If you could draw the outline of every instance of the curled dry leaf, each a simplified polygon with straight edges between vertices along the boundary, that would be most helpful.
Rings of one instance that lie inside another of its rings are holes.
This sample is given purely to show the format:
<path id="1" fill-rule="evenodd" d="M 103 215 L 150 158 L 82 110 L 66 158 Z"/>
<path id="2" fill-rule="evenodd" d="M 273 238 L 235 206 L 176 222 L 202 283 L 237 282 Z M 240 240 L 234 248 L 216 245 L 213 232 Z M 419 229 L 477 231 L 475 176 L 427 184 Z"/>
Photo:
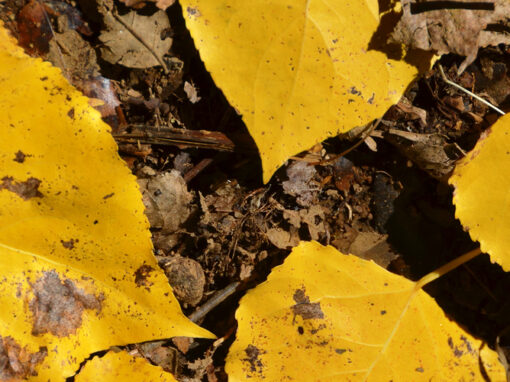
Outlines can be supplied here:
<path id="1" fill-rule="evenodd" d="M 505 372 L 498 360 L 497 354 L 447 318 L 443 312 L 431 297 L 417 288 L 416 283 L 389 272 L 372 262 L 350 255 L 344 255 L 331 247 L 324 247 L 315 242 L 302 242 L 286 259 L 283 265 L 273 269 L 268 280 L 243 296 L 236 314 L 238 325 L 237 334 L 228 354 L 226 368 L 230 381 L 337 381 L 350 380 L 377 381 L 484 380 L 485 374 L 493 381 L 505 380 Z"/>
<path id="2" fill-rule="evenodd" d="M 508 16 L 510 12 L 510 3 L 505 0 L 483 0 L 476 2 L 477 8 L 470 6 L 475 3 L 470 0 L 459 0 L 455 2 L 421 1 L 401 0 L 403 13 L 402 17 L 391 36 L 392 40 L 415 48 L 434 51 L 440 54 L 453 53 L 467 57 L 459 68 L 459 74 L 471 63 L 475 60 L 479 48 L 491 45 L 506 44 L 510 43 L 510 39 L 506 33 L 485 30 L 488 25 L 504 27 L 508 21 Z M 435 7 L 443 2 L 442 8 Z"/>

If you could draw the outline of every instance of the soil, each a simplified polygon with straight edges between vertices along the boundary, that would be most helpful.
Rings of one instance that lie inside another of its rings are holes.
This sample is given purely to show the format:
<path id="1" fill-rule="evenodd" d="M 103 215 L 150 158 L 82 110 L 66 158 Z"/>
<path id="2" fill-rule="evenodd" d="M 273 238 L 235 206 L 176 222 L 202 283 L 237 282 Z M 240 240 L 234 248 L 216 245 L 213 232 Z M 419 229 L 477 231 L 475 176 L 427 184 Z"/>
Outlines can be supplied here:
<path id="1" fill-rule="evenodd" d="M 178 2 L 166 10 L 171 25 L 160 31 L 172 39 L 170 50 L 163 53 L 166 71 L 159 65 L 142 68 L 138 62 L 121 65 L 100 53 L 104 46 L 101 6 L 93 7 L 91 2 L 44 2 L 45 17 L 39 1 L 9 0 L 0 3 L 0 17 L 31 55 L 46 58 L 62 68 L 70 81 L 90 97 L 109 101 L 99 107 L 105 121 L 111 125 L 121 155 L 139 180 L 151 226 L 157 259 L 167 275 L 186 314 L 224 340 L 220 342 L 180 339 L 129 345 L 130 354 L 138 354 L 172 372 L 182 381 L 225 381 L 224 360 L 236 328 L 234 312 L 244 292 L 265 280 L 273 267 L 281 263 L 299 240 L 314 240 L 377 262 L 391 271 L 415 280 L 476 246 L 453 215 L 452 192 L 446 181 L 457 159 L 473 148 L 481 133 L 497 120 L 498 114 L 480 102 L 444 82 L 436 65 L 408 89 L 403 99 L 383 116 L 369 138 L 352 150 L 358 139 L 347 135 L 332 138 L 291 159 L 264 186 L 257 149 L 238 113 L 232 108 L 203 65 L 186 28 Z M 449 316 L 494 348 L 496 336 L 508 326 L 510 276 L 489 261 L 487 256 L 481 256 L 426 287 Z M 464 58 L 451 54 L 438 61 L 452 81 L 483 96 L 504 110 L 510 110 L 510 52 L 506 46 L 480 49 L 476 60 L 458 77 L 457 70 Z M 209 311 L 204 308 L 224 288 L 234 292 Z M 123 4 L 104 1 L 122 16 L 132 11 Z M 148 17 L 158 10 L 152 2 L 137 11 Z M 60 49 L 56 49 L 55 38 L 59 38 Z"/>

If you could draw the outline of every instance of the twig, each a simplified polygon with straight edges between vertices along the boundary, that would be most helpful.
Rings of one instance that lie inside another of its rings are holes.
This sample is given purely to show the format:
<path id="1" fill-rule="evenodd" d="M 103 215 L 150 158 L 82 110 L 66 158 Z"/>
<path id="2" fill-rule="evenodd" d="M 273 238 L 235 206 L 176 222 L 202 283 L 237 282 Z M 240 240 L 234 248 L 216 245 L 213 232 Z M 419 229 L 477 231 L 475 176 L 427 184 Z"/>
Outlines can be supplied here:
<path id="1" fill-rule="evenodd" d="M 452 81 L 447 78 L 444 72 L 441 64 L 438 64 L 438 69 L 439 67 L 440 74 L 443 80 L 450 85 L 460 90 L 473 97 L 484 104 L 491 108 L 497 112 L 502 115 L 505 115 L 505 112 L 490 103 L 474 93 L 468 90 Z"/>
<path id="2" fill-rule="evenodd" d="M 117 13 L 116 11 L 112 11 L 112 14 L 115 19 L 128 31 L 148 50 L 163 68 L 165 74 L 168 74 L 169 72 L 168 66 L 166 64 L 162 59 L 139 34 L 123 21 Z"/>
<path id="3" fill-rule="evenodd" d="M 205 303 L 201 306 L 194 312 L 187 317 L 193 322 L 198 322 L 202 320 L 208 313 L 236 291 L 237 287 L 241 284 L 238 282 L 233 282 L 223 289 L 217 292 Z"/>
<path id="4" fill-rule="evenodd" d="M 213 158 L 204 158 L 195 166 L 184 175 L 183 178 L 186 183 L 188 183 L 202 171 L 209 165 L 213 162 Z"/>
<path id="5" fill-rule="evenodd" d="M 222 133 L 216 131 L 196 130 L 180 129 L 169 127 L 156 128 L 143 125 L 127 125 L 134 130 L 130 133 L 112 134 L 117 142 L 128 143 L 135 143 L 139 142 L 151 144 L 186 146 L 212 149 L 220 151 L 234 151 L 235 147 L 234 143 Z"/>
<path id="6" fill-rule="evenodd" d="M 364 130 L 357 136 L 362 138 L 355 144 L 346 150 L 341 153 L 336 155 L 331 158 L 317 162 L 313 163 L 310 164 L 314 165 L 324 165 L 329 164 L 337 160 L 337 159 L 346 155 L 350 152 L 352 151 L 364 142 L 365 140 L 380 123 L 382 119 L 383 118 L 380 118 L 374 122 L 370 127 Z"/>

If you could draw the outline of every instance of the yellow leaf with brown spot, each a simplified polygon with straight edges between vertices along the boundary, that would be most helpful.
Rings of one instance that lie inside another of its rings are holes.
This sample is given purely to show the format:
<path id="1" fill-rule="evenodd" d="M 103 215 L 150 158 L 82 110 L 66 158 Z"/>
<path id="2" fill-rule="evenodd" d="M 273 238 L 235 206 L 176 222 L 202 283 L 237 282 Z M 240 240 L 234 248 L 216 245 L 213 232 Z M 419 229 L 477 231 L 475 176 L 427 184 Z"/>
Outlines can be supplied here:
<path id="1" fill-rule="evenodd" d="M 229 101 L 243 117 L 245 123 L 257 145 L 262 159 L 264 183 L 291 156 L 310 148 L 316 143 L 382 116 L 389 106 L 397 102 L 418 71 L 416 67 L 403 61 L 389 59 L 385 53 L 370 48 L 371 40 L 379 26 L 380 18 L 377 0 L 314 1 L 310 0 L 269 0 L 245 2 L 238 0 L 181 0 L 181 4 L 186 22 L 203 61 L 217 84 L 223 91 Z M 429 65 L 431 56 L 413 59 L 425 67 Z"/>
<path id="2" fill-rule="evenodd" d="M 447 318 L 433 299 L 419 288 L 416 283 L 389 272 L 372 262 L 350 255 L 344 255 L 332 247 L 324 247 L 315 242 L 301 242 L 286 259 L 282 265 L 274 269 L 266 281 L 244 296 L 236 313 L 238 322 L 237 337 L 228 354 L 226 368 L 230 381 L 370 381 L 440 381 L 484 380 L 484 372 L 493 381 L 505 381 L 505 370 L 498 360 L 497 354 Z"/>
<path id="3" fill-rule="evenodd" d="M 90 361 L 87 362 L 80 372 L 75 378 L 75 382 L 94 382 L 98 381 L 105 382 L 122 382 L 126 381 L 141 382 L 177 382 L 173 375 L 165 371 L 160 367 L 154 366 L 147 362 L 144 358 L 136 357 L 130 355 L 124 351 L 116 353 L 111 351 L 102 357 L 95 357 Z"/>
<path id="4" fill-rule="evenodd" d="M 500 118 L 488 131 L 484 132 L 474 149 L 458 162 L 452 175 L 448 182 L 455 187 L 453 201 L 456 207 L 456 216 L 467 230 L 474 241 L 478 241 L 483 252 L 488 253 L 493 261 L 501 265 L 506 272 L 510 271 L 510 228 L 509 222 L 510 198 L 510 177 L 507 169 L 510 167 L 510 116 L 506 115 Z"/>
<path id="5" fill-rule="evenodd" d="M 159 268 L 153 255 L 148 223 L 135 179 L 117 153 L 117 147 L 106 124 L 102 122 L 99 113 L 89 106 L 86 98 L 69 85 L 59 70 L 49 64 L 25 55 L 5 29 L 0 26 L 0 201 L 0 358 L 9 360 L 0 366 L 0 378 L 30 378 L 40 381 L 60 381 L 74 374 L 82 361 L 92 353 L 113 346 L 175 336 L 214 337 L 211 333 L 195 325 L 183 315 L 164 274 Z"/>

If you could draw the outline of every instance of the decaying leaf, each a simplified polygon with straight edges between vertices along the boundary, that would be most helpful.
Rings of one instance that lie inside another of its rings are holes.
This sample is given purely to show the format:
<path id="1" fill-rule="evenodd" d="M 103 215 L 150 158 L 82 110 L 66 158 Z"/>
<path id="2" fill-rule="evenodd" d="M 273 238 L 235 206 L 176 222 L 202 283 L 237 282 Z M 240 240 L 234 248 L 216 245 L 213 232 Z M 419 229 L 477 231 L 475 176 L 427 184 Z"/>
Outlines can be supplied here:
<path id="1" fill-rule="evenodd" d="M 152 365 L 142 358 L 129 355 L 127 352 L 123 351 L 116 353 L 111 351 L 102 357 L 95 357 L 90 361 L 87 362 L 80 372 L 75 378 L 76 382 L 90 382 L 94 381 L 111 382 L 131 381 L 142 382 L 152 382 L 156 381 L 169 382 L 177 382 L 173 375 L 165 371 L 160 367 Z"/>
<path id="2" fill-rule="evenodd" d="M 317 172 L 315 167 L 305 162 L 298 161 L 290 164 L 286 170 L 287 175 L 289 179 L 282 182 L 282 185 L 284 192 L 292 196 L 296 197 L 296 201 L 300 206 L 309 207 L 312 203 L 319 190 L 318 185 L 313 183 L 313 179 Z"/>
<path id="3" fill-rule="evenodd" d="M 110 14 L 104 14 L 104 22 L 106 26 L 106 31 L 102 32 L 99 38 L 103 45 L 100 50 L 103 59 L 113 64 L 120 64 L 127 67 L 141 69 L 156 66 L 161 64 L 162 57 L 168 52 L 172 44 L 172 39 L 165 36 L 165 30 L 170 28 L 168 17 L 164 11 L 158 11 L 151 15 L 143 15 L 131 10 L 129 13 L 115 17 Z M 150 48 L 150 49 L 140 41 L 141 38 Z"/>
<path id="4" fill-rule="evenodd" d="M 117 147 L 106 124 L 102 122 L 99 113 L 90 107 L 86 98 L 71 87 L 58 69 L 24 54 L 4 28 L 0 26 L 0 122 L 2 132 L 0 147 L 0 297 L 0 376 L 56 381 L 63 380 L 74 373 L 82 361 L 92 353 L 113 346 L 175 336 L 213 336 L 195 325 L 183 315 L 164 274 L 159 268 L 153 255 L 148 225 L 139 191 L 134 178 L 117 153 Z"/>
<path id="5" fill-rule="evenodd" d="M 409 83 L 418 72 L 417 68 L 402 61 L 391 60 L 383 53 L 368 48 L 369 43 L 379 24 L 378 2 L 373 0 L 365 2 L 355 1 L 314 1 L 269 0 L 253 2 L 247 5 L 237 1 L 227 0 L 182 0 L 181 4 L 186 22 L 208 70 L 231 103 L 242 116 L 259 149 L 262 159 L 265 183 L 269 180 L 275 170 L 291 156 L 311 147 L 326 138 L 367 123 L 383 114 L 390 105 L 396 103 Z M 427 67 L 428 58 L 420 60 Z"/>
<path id="6" fill-rule="evenodd" d="M 154 2 L 158 8 L 162 10 L 166 10 L 167 8 L 175 3 L 175 0 L 122 0 L 120 1 L 126 4 L 126 6 L 133 7 L 138 7 L 148 1 L 150 2 Z"/>
<path id="7" fill-rule="evenodd" d="M 416 283 L 389 272 L 375 264 L 351 255 L 343 255 L 332 247 L 324 247 L 315 242 L 302 242 L 287 258 L 282 266 L 274 268 L 267 281 L 248 293 L 242 300 L 236 314 L 238 322 L 237 337 L 230 350 L 226 365 L 229 381 L 319 381 L 360 380 L 369 381 L 392 380 L 396 381 L 465 380 L 482 380 L 486 374 L 493 381 L 505 380 L 505 372 L 498 360 L 497 353 L 489 349 L 447 318 L 432 298 L 416 287 Z"/>
<path id="8" fill-rule="evenodd" d="M 479 242 L 483 252 L 488 253 L 493 261 L 501 265 L 505 271 L 510 271 L 510 254 L 508 249 L 510 245 L 510 227 L 508 223 L 508 212 L 510 208 L 510 178 L 505 171 L 510 165 L 510 116 L 506 115 L 500 119 L 488 130 L 484 133 L 472 151 L 458 163 L 449 181 L 455 188 L 453 200 L 456 207 L 456 216 L 468 232 L 473 240 Z"/>
<path id="9" fill-rule="evenodd" d="M 357 256 L 363 259 L 372 260 L 382 267 L 387 268 L 388 266 L 397 256 L 391 249 L 390 245 L 387 241 L 388 235 L 384 234 L 384 235 L 377 232 L 359 232 L 356 236 L 354 240 L 350 245 L 349 249 L 349 253 L 356 253 Z"/>
<path id="10" fill-rule="evenodd" d="M 188 191 L 186 183 L 177 170 L 172 171 L 160 174 L 154 177 L 138 179 L 138 183 L 142 192 L 145 208 L 145 212 L 149 220 L 151 227 L 158 230 L 154 232 L 154 241 L 157 247 L 166 250 L 171 249 L 177 242 L 178 237 L 175 233 L 188 218 L 191 212 L 190 203 L 194 196 Z"/>
<path id="11" fill-rule="evenodd" d="M 510 10 L 510 3 L 505 0 L 482 0 L 475 2 L 471 0 L 458 0 L 454 2 L 443 2 L 428 0 L 418 2 L 410 0 L 401 0 L 403 14 L 392 35 L 392 40 L 405 44 L 411 47 L 426 50 L 432 50 L 440 54 L 453 53 L 467 57 L 459 68 L 459 74 L 475 60 L 479 48 L 491 45 L 506 44 L 510 43 L 510 39 L 507 33 L 485 30 L 489 24 L 493 26 L 499 23 L 501 27 L 508 25 Z"/>

